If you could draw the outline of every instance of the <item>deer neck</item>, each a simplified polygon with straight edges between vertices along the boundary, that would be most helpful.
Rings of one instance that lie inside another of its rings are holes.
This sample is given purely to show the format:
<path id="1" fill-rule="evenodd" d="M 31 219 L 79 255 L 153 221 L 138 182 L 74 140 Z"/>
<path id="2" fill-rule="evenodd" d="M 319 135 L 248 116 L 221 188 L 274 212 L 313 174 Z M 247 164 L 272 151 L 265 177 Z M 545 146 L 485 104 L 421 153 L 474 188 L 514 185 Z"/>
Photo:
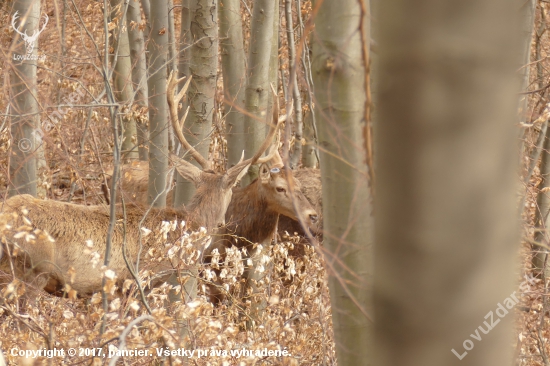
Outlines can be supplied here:
<path id="1" fill-rule="evenodd" d="M 268 244 L 275 233 L 278 216 L 279 214 L 275 210 L 270 209 L 267 198 L 263 195 L 259 185 L 262 183 L 257 179 L 247 187 L 235 189 L 233 193 L 233 197 L 228 209 L 226 216 L 227 227 L 226 231 L 240 237 L 244 237 L 250 242 Z M 244 246 L 244 241 L 240 240 L 237 246 Z"/>

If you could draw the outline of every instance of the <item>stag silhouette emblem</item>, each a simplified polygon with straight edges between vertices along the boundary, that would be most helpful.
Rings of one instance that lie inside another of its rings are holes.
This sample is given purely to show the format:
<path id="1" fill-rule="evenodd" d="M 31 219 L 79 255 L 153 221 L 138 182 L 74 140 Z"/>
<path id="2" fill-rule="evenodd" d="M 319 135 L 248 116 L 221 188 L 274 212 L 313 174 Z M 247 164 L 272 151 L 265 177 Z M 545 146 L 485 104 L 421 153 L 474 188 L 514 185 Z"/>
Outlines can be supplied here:
<path id="1" fill-rule="evenodd" d="M 12 18 L 12 22 L 11 23 L 14 30 L 19 34 L 20 34 L 25 43 L 27 54 L 28 55 L 32 54 L 35 46 L 35 43 L 38 37 L 42 32 L 45 28 L 49 20 L 49 18 L 47 14 L 44 15 L 45 22 L 40 30 L 36 30 L 29 36 L 26 31 L 23 33 L 16 27 L 15 22 L 19 17 L 18 15 L 18 11 L 16 11 Z"/>

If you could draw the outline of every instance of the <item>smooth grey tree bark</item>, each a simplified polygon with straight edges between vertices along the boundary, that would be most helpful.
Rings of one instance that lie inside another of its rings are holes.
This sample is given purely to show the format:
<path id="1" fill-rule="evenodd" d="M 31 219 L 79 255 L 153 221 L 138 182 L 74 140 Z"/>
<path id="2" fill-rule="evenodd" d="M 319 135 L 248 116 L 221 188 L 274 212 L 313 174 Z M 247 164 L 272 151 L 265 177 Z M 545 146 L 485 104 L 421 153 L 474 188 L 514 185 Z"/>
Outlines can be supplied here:
<path id="1" fill-rule="evenodd" d="M 247 277 L 247 286 L 250 286 L 253 294 L 259 292 L 258 285 L 265 277 L 271 275 L 273 268 L 273 263 L 269 262 L 265 264 L 263 272 L 257 271 L 264 257 L 269 255 L 271 243 L 271 237 L 266 242 L 262 243 L 262 247 L 257 247 L 251 250 L 250 257 L 252 264 L 248 272 L 245 269 L 245 277 Z M 273 9 L 272 38 L 269 65 L 268 80 L 275 90 L 278 91 L 278 69 L 279 62 L 278 58 L 279 38 L 279 9 L 280 5 L 278 0 L 272 2 Z M 267 302 L 264 296 L 252 296 L 251 310 L 250 313 L 252 319 L 259 319 L 261 315 L 265 310 L 267 306 Z M 274 95 L 270 92 L 267 99 L 267 112 L 271 116 L 273 113 L 274 103 L 278 103 L 278 95 Z M 254 323 L 248 321 L 246 326 L 252 327 Z"/>
<path id="2" fill-rule="evenodd" d="M 182 0 L 181 22 L 178 61 L 178 77 L 181 78 L 190 76 L 190 65 L 192 38 L 191 31 L 191 17 L 190 0 Z M 194 267 L 190 267 L 187 271 L 191 274 L 183 286 L 183 291 L 184 301 L 188 303 L 195 300 L 197 296 L 198 286 L 197 278 L 199 277 L 198 269 Z M 174 207 L 181 207 L 186 203 L 187 198 L 184 194 L 189 183 L 177 172 L 175 173 L 176 187 L 173 191 L 173 197 Z M 181 319 L 180 336 L 184 339 L 189 336 L 190 328 L 189 320 Z M 182 107 L 178 112 L 178 118 L 182 118 L 187 109 L 188 103 L 187 96 L 182 101 Z M 173 302 L 181 298 L 180 294 L 170 293 L 170 300 Z M 172 285 L 178 285 L 180 280 L 173 275 L 169 280 Z M 184 157 L 185 151 L 180 147 L 180 156 Z M 182 88 L 187 79 L 184 79 L 179 87 Z M 189 360 L 185 359 L 184 364 L 189 364 Z M 200 165 L 194 161 L 193 162 L 196 166 Z M 184 135 L 188 129 L 184 129 Z M 189 134 L 186 134 L 186 138 L 189 138 Z M 187 157 L 188 161 L 191 158 Z"/>
<path id="3" fill-rule="evenodd" d="M 16 0 L 13 4 L 10 18 L 16 26 L 16 32 L 13 39 L 13 54 L 18 56 L 19 60 L 11 60 L 10 82 L 11 86 L 11 96 L 10 113 L 15 116 L 11 118 L 12 152 L 10 159 L 10 167 L 9 196 L 25 194 L 37 195 L 37 150 L 41 146 L 43 133 L 39 125 L 37 85 L 37 59 L 38 39 L 25 42 L 22 34 L 30 35 L 39 31 L 40 15 L 40 2 L 36 0 Z"/>
<path id="4" fill-rule="evenodd" d="M 245 91 L 245 104 L 246 114 L 244 123 L 245 131 L 245 158 L 250 158 L 258 149 L 265 137 L 266 131 L 266 124 L 265 124 L 267 109 L 268 94 L 271 93 L 269 85 L 269 72 L 271 49 L 271 44 L 273 36 L 274 5 L 272 0 L 257 0 L 254 4 L 251 22 L 250 42 L 249 49 L 247 71 L 247 83 Z M 256 178 L 258 174 L 258 166 L 252 166 L 241 181 L 241 186 L 246 186 Z"/>
<path id="5" fill-rule="evenodd" d="M 180 35 L 180 43 L 178 57 L 178 77 L 180 78 L 189 76 L 189 68 L 192 39 L 190 27 L 191 17 L 190 0 L 182 0 Z"/>
<path id="6" fill-rule="evenodd" d="M 279 57 L 278 51 L 279 47 L 279 43 L 280 11 L 280 4 L 279 0 L 275 0 L 277 1 L 273 1 L 274 10 L 273 21 L 273 33 L 271 45 L 269 67 L 269 72 L 268 76 L 269 84 L 272 85 L 278 94 Z M 278 101 L 273 99 L 273 93 L 269 92 L 267 98 L 267 115 L 272 115 L 273 103 Z"/>
<path id="7" fill-rule="evenodd" d="M 320 149 L 321 175 L 323 190 L 324 243 L 326 264 L 329 275 L 329 284 L 337 359 L 340 366 L 355 365 L 372 365 L 372 327 L 373 311 L 372 307 L 373 235 L 372 199 L 368 185 L 363 136 L 366 95 L 364 80 L 366 71 L 362 53 L 362 39 L 359 31 L 361 21 L 369 22 L 370 17 L 362 17 L 359 2 L 355 0 L 342 0 L 337 2 L 323 1 L 315 19 L 315 28 L 312 71 L 316 101 L 315 111 L 317 118 Z"/>
<path id="8" fill-rule="evenodd" d="M 143 32 L 138 25 L 141 23 L 141 12 L 140 3 L 135 1 L 128 1 L 127 20 L 128 35 L 130 47 L 130 56 L 132 67 L 132 77 L 133 87 L 135 91 L 135 101 L 142 111 L 147 110 L 148 106 L 147 73 L 147 69 L 145 45 Z M 145 161 L 148 160 L 148 152 L 146 147 L 148 136 L 147 119 L 139 117 L 136 121 L 137 138 L 138 144 L 139 160 Z"/>
<path id="9" fill-rule="evenodd" d="M 190 77 L 189 66 L 191 55 L 192 36 L 190 28 L 191 20 L 190 0 L 182 0 L 181 22 L 178 59 L 178 76 L 180 79 L 184 77 Z M 176 187 L 173 191 L 173 196 L 174 207 L 180 207 L 186 203 L 187 198 L 187 194 L 184 194 L 189 183 L 176 171 L 175 173 Z M 188 100 L 186 96 L 182 101 L 182 107 L 179 111 L 179 118 L 182 118 L 188 106 Z M 185 158 L 185 151 L 180 149 L 179 155 Z M 180 86 L 181 87 L 184 85 L 185 79 Z M 190 161 L 190 156 L 186 158 Z M 182 132 L 186 133 L 187 129 Z M 187 133 L 186 138 L 189 137 Z M 193 163 L 198 166 L 196 162 Z"/>
<path id="10" fill-rule="evenodd" d="M 178 67 L 178 61 L 176 47 L 175 27 L 174 16 L 174 4 L 173 0 L 168 0 L 168 11 L 169 19 L 168 23 L 169 43 L 169 48 L 168 75 L 173 71 L 178 75 L 177 65 Z M 174 137 L 173 130 L 169 128 L 169 151 L 175 151 L 176 141 Z"/>
<path id="11" fill-rule="evenodd" d="M 113 90 L 116 101 L 123 107 L 119 110 L 123 113 L 121 116 L 123 129 L 122 136 L 123 138 L 121 147 L 122 157 L 124 162 L 131 160 L 137 160 L 138 156 L 136 129 L 136 124 L 134 119 L 129 112 L 134 100 L 134 91 L 132 79 L 132 65 L 130 55 L 130 49 L 128 31 L 121 31 L 121 27 L 126 24 L 125 6 L 121 0 L 110 0 L 111 10 L 111 20 L 118 19 L 118 26 L 112 30 L 111 44 L 115 52 L 112 56 L 114 64 L 113 79 Z"/>
<path id="12" fill-rule="evenodd" d="M 512 365 L 513 324 L 517 271 L 516 263 L 519 240 L 516 202 L 517 180 L 517 136 L 516 125 L 519 83 L 515 74 L 524 58 L 518 53 L 517 1 L 483 0 L 450 1 L 430 0 L 386 0 L 379 3 L 378 25 L 379 65 L 377 119 L 375 127 L 376 161 L 375 336 L 376 366 L 445 365 Z"/>
<path id="13" fill-rule="evenodd" d="M 176 47 L 175 27 L 174 18 L 174 9 L 175 9 L 174 5 L 173 0 L 169 0 L 168 6 L 169 16 L 169 28 L 168 26 L 169 34 L 169 66 L 168 70 L 169 72 L 173 71 L 177 72 L 178 61 Z"/>
<path id="14" fill-rule="evenodd" d="M 210 142 L 209 135 L 212 129 L 218 62 L 218 35 L 217 0 L 190 0 L 191 10 L 190 28 L 192 42 L 189 69 L 192 80 L 187 93 L 190 110 L 186 123 L 189 129 L 185 135 L 187 139 L 203 157 L 208 158 Z M 176 187 L 176 195 L 183 203 L 188 203 L 195 192 L 195 187 L 193 183 L 188 181 L 182 181 Z"/>
<path id="15" fill-rule="evenodd" d="M 157 0 L 151 9 L 149 21 L 151 26 L 151 32 L 147 47 L 150 57 L 150 76 L 148 80 L 149 110 L 149 166 L 148 189 L 148 203 L 155 207 L 166 207 L 166 185 L 168 165 L 168 118 L 166 93 L 167 77 L 166 68 L 168 52 L 168 33 L 167 29 L 168 21 L 168 0 Z"/>
<path id="16" fill-rule="evenodd" d="M 219 6 L 219 29 L 225 106 L 224 110 L 226 117 L 225 116 L 227 147 L 227 166 L 230 167 L 236 164 L 241 157 L 242 151 L 245 147 L 244 130 L 244 92 L 246 84 L 245 63 L 242 22 L 240 10 L 240 0 L 221 0 Z"/>
<path id="17" fill-rule="evenodd" d="M 303 121 L 302 114 L 302 102 L 297 77 L 298 64 L 296 66 L 296 55 L 294 29 L 292 6 L 293 0 L 285 0 L 285 13 L 287 37 L 288 41 L 289 63 L 290 67 L 296 68 L 296 72 L 290 74 L 292 78 L 289 82 L 292 87 L 291 91 L 295 109 L 293 131 L 294 129 L 294 144 L 290 159 L 290 164 L 291 168 L 297 167 L 300 163 L 302 156 Z M 298 12 L 302 10 L 297 9 Z"/>

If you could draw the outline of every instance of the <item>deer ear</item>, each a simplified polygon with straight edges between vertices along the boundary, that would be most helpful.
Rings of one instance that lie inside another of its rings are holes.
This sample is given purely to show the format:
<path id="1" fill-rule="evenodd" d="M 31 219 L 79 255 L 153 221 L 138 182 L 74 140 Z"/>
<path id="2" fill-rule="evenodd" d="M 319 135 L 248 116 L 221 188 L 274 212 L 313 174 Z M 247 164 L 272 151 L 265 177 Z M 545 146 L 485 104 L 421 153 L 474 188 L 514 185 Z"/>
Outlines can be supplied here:
<path id="1" fill-rule="evenodd" d="M 182 177 L 187 180 L 192 181 L 196 186 L 200 182 L 201 178 L 202 170 L 185 160 L 181 158 L 174 154 L 171 154 L 171 160 L 175 163 L 175 168 Z"/>
<path id="2" fill-rule="evenodd" d="M 238 164 L 227 171 L 225 178 L 225 186 L 226 188 L 230 188 L 236 185 L 242 178 L 247 172 L 250 165 L 248 164 L 244 165 L 240 164 Z"/>
<path id="3" fill-rule="evenodd" d="M 270 170 L 267 164 L 263 164 L 260 166 L 259 175 L 259 179 L 260 179 L 262 184 L 265 184 L 269 182 L 270 178 Z"/>

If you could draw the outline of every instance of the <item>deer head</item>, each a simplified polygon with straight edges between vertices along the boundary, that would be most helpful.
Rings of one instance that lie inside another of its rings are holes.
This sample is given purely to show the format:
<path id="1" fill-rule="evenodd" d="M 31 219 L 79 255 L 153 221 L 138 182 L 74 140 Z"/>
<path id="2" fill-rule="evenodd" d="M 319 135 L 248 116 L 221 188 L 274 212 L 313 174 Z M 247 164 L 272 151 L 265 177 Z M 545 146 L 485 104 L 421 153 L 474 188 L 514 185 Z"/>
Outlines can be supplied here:
<path id="1" fill-rule="evenodd" d="M 200 165 L 202 170 L 176 155 L 172 154 L 171 159 L 174 163 L 177 171 L 186 179 L 194 183 L 197 189 L 196 193 L 187 208 L 191 215 L 196 215 L 196 220 L 209 224 L 213 227 L 225 225 L 225 214 L 232 197 L 232 189 L 246 172 L 250 165 L 258 163 L 264 163 L 272 159 L 277 150 L 271 151 L 268 156 L 260 158 L 270 145 L 272 140 L 275 135 L 280 124 L 278 116 L 278 108 L 273 108 L 273 120 L 270 124 L 270 130 L 266 138 L 254 156 L 246 160 L 241 159 L 236 165 L 227 170 L 226 174 L 217 174 L 211 170 L 209 161 L 202 156 L 195 148 L 188 143 L 182 131 L 183 124 L 190 108 L 188 108 L 181 120 L 178 119 L 178 104 L 187 90 L 191 79 L 190 77 L 176 96 L 174 92 L 177 84 L 185 78 L 177 79 L 172 72 L 168 78 L 167 96 L 171 119 L 173 126 L 174 132 L 181 144 Z"/>
<path id="2" fill-rule="evenodd" d="M 19 34 L 20 34 L 26 45 L 27 54 L 31 54 L 33 52 L 36 40 L 45 28 L 49 20 L 49 18 L 47 14 L 44 15 L 45 22 L 40 30 L 35 30 L 32 35 L 28 35 L 26 29 L 24 33 L 22 32 L 16 27 L 15 22 L 19 17 L 18 15 L 18 11 L 16 11 L 12 18 L 12 22 L 11 23 L 14 30 Z"/>

